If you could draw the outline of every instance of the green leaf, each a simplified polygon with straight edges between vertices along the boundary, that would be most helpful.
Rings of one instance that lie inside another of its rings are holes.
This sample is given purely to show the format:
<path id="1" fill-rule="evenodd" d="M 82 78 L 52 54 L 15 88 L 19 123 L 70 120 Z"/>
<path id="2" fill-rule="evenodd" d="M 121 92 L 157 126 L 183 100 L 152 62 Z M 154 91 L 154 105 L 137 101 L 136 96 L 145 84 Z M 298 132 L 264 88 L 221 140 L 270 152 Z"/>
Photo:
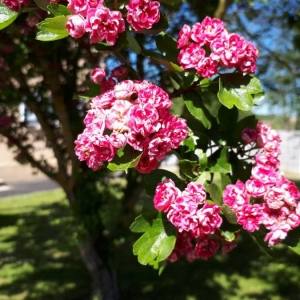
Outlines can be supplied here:
<path id="1" fill-rule="evenodd" d="M 168 226 L 165 221 L 164 223 L 160 212 L 157 217 L 150 226 L 151 227 L 146 226 L 143 220 L 141 226 L 136 225 L 134 226 L 140 229 L 142 228 L 146 229 L 145 233 L 137 240 L 133 246 L 133 253 L 138 256 L 138 260 L 143 266 L 148 264 L 153 265 L 157 265 L 157 263 L 166 259 L 171 253 L 175 246 L 176 238 L 175 228 L 169 224 Z"/>
<path id="2" fill-rule="evenodd" d="M 246 111 L 250 110 L 253 108 L 255 101 L 261 98 L 263 91 L 259 81 L 256 77 L 248 75 L 243 76 L 242 74 L 238 73 L 234 73 L 232 74 L 224 74 L 220 75 L 219 82 L 219 91 L 217 95 L 221 103 L 225 106 L 230 109 L 235 106 L 240 109 Z"/>
<path id="3" fill-rule="evenodd" d="M 178 64 L 171 62 L 165 57 L 162 54 L 148 50 L 142 50 L 141 53 L 143 56 L 147 57 L 155 62 L 159 63 L 159 64 L 163 65 L 168 69 L 175 72 L 183 72 L 183 70 Z"/>
<path id="4" fill-rule="evenodd" d="M 183 146 L 186 146 L 187 150 L 185 150 L 185 153 L 192 152 L 195 150 L 195 142 L 193 137 L 191 136 L 190 136 L 183 141 Z"/>
<path id="5" fill-rule="evenodd" d="M 137 166 L 142 155 L 142 152 L 134 150 L 134 149 L 129 146 L 124 147 L 124 151 L 120 157 L 119 156 L 115 156 L 115 158 L 108 164 L 107 168 L 113 171 L 122 170 L 127 171 L 129 167 L 130 168 L 133 168 Z"/>
<path id="6" fill-rule="evenodd" d="M 47 11 L 47 9 L 49 2 L 48 0 L 34 0 L 34 1 L 37 5 L 38 7 L 45 11 Z"/>
<path id="7" fill-rule="evenodd" d="M 195 150 L 195 154 L 198 158 L 198 164 L 199 162 L 201 172 L 205 170 L 207 166 L 208 161 L 207 156 L 207 154 L 201 149 L 197 149 Z"/>
<path id="8" fill-rule="evenodd" d="M 237 218 L 236 213 L 227 206 L 228 205 L 223 204 L 222 207 L 222 211 L 226 218 L 229 223 L 233 224 L 237 224 Z"/>
<path id="9" fill-rule="evenodd" d="M 177 41 L 172 37 L 166 34 L 162 35 L 159 35 L 155 37 L 156 45 L 158 49 L 168 60 L 174 62 L 172 63 L 176 63 L 178 62 L 177 58 L 179 54 L 179 50 L 177 48 Z"/>
<path id="10" fill-rule="evenodd" d="M 66 28 L 66 25 L 68 18 L 67 16 L 60 15 L 52 18 L 47 18 L 43 21 L 38 24 L 37 26 L 39 30 L 48 32 L 61 35 L 68 35 L 68 32 Z"/>
<path id="11" fill-rule="evenodd" d="M 161 2 L 167 5 L 172 6 L 176 6 L 181 4 L 182 2 L 182 0 L 161 0 Z"/>
<path id="12" fill-rule="evenodd" d="M 37 34 L 36 39 L 42 41 L 53 41 L 61 39 L 66 37 L 68 35 L 63 35 L 47 32 L 49 31 L 39 31 Z"/>
<path id="13" fill-rule="evenodd" d="M 299 255 L 300 255 L 300 227 L 297 228 L 289 232 L 287 236 L 284 240 L 283 243 L 288 246 L 288 248 L 294 252 L 295 253 Z"/>
<path id="14" fill-rule="evenodd" d="M 207 110 L 202 102 L 201 96 L 195 93 L 190 93 L 188 94 L 183 96 L 185 104 L 187 108 L 191 114 L 193 116 L 197 119 L 202 122 L 203 126 L 208 129 L 211 127 L 211 122 L 208 116 L 209 114 L 208 110 Z"/>
<path id="15" fill-rule="evenodd" d="M 37 34 L 36 39 L 42 41 L 52 41 L 61 39 L 67 37 L 69 34 L 65 26 L 68 19 L 67 16 L 63 16 L 62 15 L 52 18 L 48 18 L 38 24 L 37 26 L 40 31 Z"/>
<path id="16" fill-rule="evenodd" d="M 226 231 L 221 231 L 221 235 L 226 241 L 231 242 L 235 240 L 235 234 L 234 232 Z"/>
<path id="17" fill-rule="evenodd" d="M 134 52 L 138 54 L 141 52 L 141 48 L 138 42 L 137 41 L 130 32 L 127 32 L 127 39 L 129 48 Z"/>
<path id="18" fill-rule="evenodd" d="M 18 13 L 11 10 L 3 4 L 0 1 L 0 30 L 3 29 L 8 26 L 17 18 L 18 14 Z"/>
<path id="19" fill-rule="evenodd" d="M 54 3 L 51 3 L 51 4 L 47 6 L 48 11 L 53 15 L 56 16 L 67 16 L 71 14 L 70 10 L 66 7 L 66 6 Z"/>
<path id="20" fill-rule="evenodd" d="M 219 186 L 214 183 L 206 183 L 205 185 L 205 189 L 207 190 L 210 195 L 210 196 L 214 203 L 221 206 L 223 202 L 222 199 L 222 192 Z"/>
<path id="21" fill-rule="evenodd" d="M 217 160 L 217 162 L 210 168 L 210 172 L 215 173 L 219 172 L 220 173 L 230 173 L 231 171 L 231 165 L 232 164 L 228 163 L 228 154 L 227 147 L 223 147 L 221 151 L 220 156 Z"/>
<path id="22" fill-rule="evenodd" d="M 130 228 L 131 231 L 137 233 L 145 232 L 151 229 L 151 223 L 150 221 L 146 219 L 144 215 L 139 215 L 131 225 Z"/>
<path id="23" fill-rule="evenodd" d="M 179 160 L 179 166 L 181 174 L 181 175 L 183 174 L 187 177 L 191 179 L 195 178 L 199 176 L 199 172 L 200 166 L 197 161 L 192 161 L 185 159 L 181 159 L 183 160 Z"/>
<path id="24" fill-rule="evenodd" d="M 221 184 L 221 189 L 224 190 L 226 186 L 232 183 L 230 177 L 226 174 L 222 173 L 220 174 Z"/>
<path id="25" fill-rule="evenodd" d="M 162 169 L 157 169 L 146 175 L 143 178 L 143 182 L 144 188 L 147 194 L 153 196 L 155 193 L 156 188 L 158 184 L 159 183 L 165 178 L 169 178 L 173 180 L 175 184 L 181 186 L 183 182 L 181 179 L 172 172 Z"/>
<path id="26" fill-rule="evenodd" d="M 126 32 L 122 32 L 122 33 L 118 35 L 115 45 L 109 45 L 108 43 L 104 42 L 100 42 L 96 44 L 95 45 L 96 50 L 103 53 L 109 53 L 121 50 L 121 49 L 127 45 L 127 34 Z"/>

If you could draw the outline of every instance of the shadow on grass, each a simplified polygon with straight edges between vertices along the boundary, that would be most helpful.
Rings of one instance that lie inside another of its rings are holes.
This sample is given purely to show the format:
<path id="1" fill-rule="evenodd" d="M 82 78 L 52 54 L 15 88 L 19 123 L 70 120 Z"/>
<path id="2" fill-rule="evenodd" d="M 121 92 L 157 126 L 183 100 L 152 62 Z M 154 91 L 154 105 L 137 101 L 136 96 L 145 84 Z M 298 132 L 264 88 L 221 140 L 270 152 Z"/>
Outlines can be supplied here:
<path id="1" fill-rule="evenodd" d="M 75 300 L 88 299 L 90 291 L 90 280 L 86 270 L 81 261 L 75 238 L 72 238 L 73 234 L 69 208 L 65 205 L 58 203 L 36 206 L 32 210 L 28 209 L 26 213 L 0 214 L 0 228 L 2 235 L 0 246 L 1 255 L 0 260 L 0 299 L 15 299 L 38 300 L 58 299 Z"/>
<path id="2" fill-rule="evenodd" d="M 160 276 L 150 267 L 140 265 L 132 252 L 132 245 L 139 236 L 126 229 L 123 233 L 125 243 L 115 248 L 115 263 L 121 299 L 126 300 L 263 300 L 295 300 L 300 299 L 300 257 L 280 246 L 274 253 L 274 258 L 270 258 L 261 252 L 248 235 L 241 235 L 238 247 L 226 256 L 217 256 L 207 261 L 196 261 L 190 264 L 184 260 L 168 265 Z M 25 300 L 88 300 L 90 295 L 90 278 L 81 260 L 74 235 L 75 229 L 68 206 L 64 205 L 62 201 L 57 200 L 53 203 L 41 204 L 32 206 L 25 204 L 20 208 L 9 207 L 0 210 L 0 299 Z"/>
<path id="3" fill-rule="evenodd" d="M 261 252 L 248 235 L 244 235 L 241 239 L 238 247 L 226 256 L 218 256 L 207 261 L 203 261 L 199 260 L 189 263 L 184 260 L 176 263 L 169 264 L 160 276 L 150 267 L 141 266 L 132 258 L 126 258 L 126 263 L 121 264 L 121 260 L 125 261 L 124 255 L 128 254 L 128 249 L 122 249 L 123 256 L 119 258 L 119 266 L 123 265 L 118 274 L 121 279 L 119 282 L 122 294 L 122 299 L 143 300 L 150 300 L 154 299 L 165 300 L 169 299 L 176 300 L 209 300 L 213 299 L 240 300 L 252 299 L 263 300 L 293 300 L 300 299 L 300 258 L 296 255 L 285 248 L 281 247 L 274 253 L 275 257 L 271 258 Z"/>

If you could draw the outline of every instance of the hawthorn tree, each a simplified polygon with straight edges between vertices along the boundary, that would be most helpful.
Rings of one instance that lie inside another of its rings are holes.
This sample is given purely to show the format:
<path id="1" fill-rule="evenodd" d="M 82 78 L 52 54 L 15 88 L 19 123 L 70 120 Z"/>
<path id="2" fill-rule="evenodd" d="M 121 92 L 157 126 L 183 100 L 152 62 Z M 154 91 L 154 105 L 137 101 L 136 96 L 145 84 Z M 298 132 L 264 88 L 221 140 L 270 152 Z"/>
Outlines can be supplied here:
<path id="1" fill-rule="evenodd" d="M 17 158 L 30 164 L 60 184 L 83 227 L 80 243 L 81 253 L 93 279 L 94 293 L 105 299 L 118 299 L 118 290 L 111 264 L 111 249 L 118 227 L 128 223 L 127 215 L 133 216 L 142 189 L 153 198 L 152 209 L 145 205 L 130 227 L 133 232 L 142 234 L 132 248 L 140 264 L 153 266 L 161 272 L 168 262 L 175 262 L 183 256 L 191 262 L 197 259 L 206 260 L 220 252 L 224 255 L 238 245 L 240 231 L 248 231 L 265 251 L 280 243 L 284 243 L 298 253 L 300 215 L 299 192 L 296 185 L 279 172 L 280 137 L 277 132 L 248 113 L 263 98 L 263 90 L 255 75 L 258 52 L 256 46 L 238 34 L 229 32 L 219 18 L 204 16 L 200 21 L 185 12 L 197 5 L 193 0 L 189 6 L 181 0 L 166 1 L 140 0 L 121 1 L 87 0 L 52 1 L 41 0 L 3 0 L 0 7 L 1 51 L 1 89 L 0 132 L 17 151 Z M 19 121 L 19 105 L 23 101 L 29 112 L 34 113 L 43 131 L 43 136 L 30 132 L 27 121 Z M 119 187 L 125 196 L 121 204 L 114 201 L 110 189 L 111 177 L 127 178 L 125 186 Z M 34 148 L 39 138 L 52 150 L 54 161 L 36 157 Z M 158 167 L 171 154 L 177 156 L 178 168 L 175 173 Z M 217 1 L 212 11 L 221 18 L 231 1 Z"/>

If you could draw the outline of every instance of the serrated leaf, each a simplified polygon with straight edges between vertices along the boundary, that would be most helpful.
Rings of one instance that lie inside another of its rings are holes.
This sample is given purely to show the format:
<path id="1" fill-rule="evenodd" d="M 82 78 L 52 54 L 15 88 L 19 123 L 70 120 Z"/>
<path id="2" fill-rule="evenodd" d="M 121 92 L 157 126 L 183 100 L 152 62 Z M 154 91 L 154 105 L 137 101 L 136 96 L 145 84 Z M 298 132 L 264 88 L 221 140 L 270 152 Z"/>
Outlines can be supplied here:
<path id="1" fill-rule="evenodd" d="M 211 122 L 208 115 L 209 113 L 208 111 L 203 104 L 200 95 L 199 95 L 195 93 L 190 93 L 188 94 L 183 96 L 185 105 L 191 114 L 193 116 L 197 119 L 202 122 L 203 126 L 208 129 L 211 127 Z"/>
<path id="2" fill-rule="evenodd" d="M 11 10 L 3 4 L 0 1 L 0 30 L 5 28 L 8 26 L 17 18 L 18 14 L 17 12 Z"/>
<path id="3" fill-rule="evenodd" d="M 173 228 L 169 225 L 167 229 L 167 224 L 163 222 L 162 217 L 160 212 L 157 217 L 153 222 L 151 226 L 135 243 L 133 247 L 133 253 L 138 256 L 138 261 L 143 265 L 155 265 L 159 262 L 165 260 L 171 253 L 175 246 L 176 238 L 175 228 Z"/>
<path id="4" fill-rule="evenodd" d="M 47 18 L 43 21 L 38 24 L 37 26 L 40 31 L 50 32 L 51 33 L 55 34 L 68 36 L 68 32 L 66 28 L 66 25 L 68 18 L 67 16 L 60 15 L 52 18 Z"/>
<path id="5" fill-rule="evenodd" d="M 131 231 L 137 233 L 145 232 L 151 229 L 151 222 L 144 217 L 143 215 L 139 215 L 131 225 L 130 228 Z"/>
<path id="6" fill-rule="evenodd" d="M 215 173 L 230 173 L 231 171 L 231 164 L 228 163 L 227 150 L 226 146 L 225 148 L 224 146 L 221 151 L 220 156 L 217 160 L 217 162 L 210 168 L 210 172 Z"/>
<path id="7" fill-rule="evenodd" d="M 129 146 L 124 147 L 124 152 L 121 157 L 117 156 L 108 164 L 107 168 L 113 171 L 121 170 L 126 171 L 130 168 L 133 168 L 137 166 L 142 155 L 142 152 L 134 150 L 134 149 Z"/>
<path id="8" fill-rule="evenodd" d="M 173 180 L 175 184 L 180 185 L 182 182 L 182 180 L 172 172 L 165 170 L 161 169 L 157 169 L 146 175 L 143 178 L 143 182 L 144 188 L 147 194 L 153 196 L 155 193 L 156 188 L 159 182 L 160 182 L 165 178 L 169 178 Z"/>
<path id="9" fill-rule="evenodd" d="M 189 136 L 189 137 L 185 139 L 182 143 L 183 143 L 183 146 L 186 146 L 187 150 L 185 150 L 185 153 L 191 152 L 195 150 L 195 142 L 193 137 L 191 136 Z"/>
<path id="10" fill-rule="evenodd" d="M 256 77 L 248 75 L 244 76 L 239 73 L 234 73 L 232 74 L 224 74 L 220 75 L 219 82 L 219 91 L 217 95 L 220 102 L 225 106 L 230 109 L 235 106 L 242 110 L 247 111 L 252 109 L 256 100 L 259 99 L 253 95 L 259 95 L 260 99 L 263 92 L 259 81 Z"/>
<path id="11" fill-rule="evenodd" d="M 51 3 L 51 4 L 47 6 L 48 11 L 54 16 L 67 16 L 71 14 L 70 10 L 66 7 L 66 6 L 55 3 Z"/>

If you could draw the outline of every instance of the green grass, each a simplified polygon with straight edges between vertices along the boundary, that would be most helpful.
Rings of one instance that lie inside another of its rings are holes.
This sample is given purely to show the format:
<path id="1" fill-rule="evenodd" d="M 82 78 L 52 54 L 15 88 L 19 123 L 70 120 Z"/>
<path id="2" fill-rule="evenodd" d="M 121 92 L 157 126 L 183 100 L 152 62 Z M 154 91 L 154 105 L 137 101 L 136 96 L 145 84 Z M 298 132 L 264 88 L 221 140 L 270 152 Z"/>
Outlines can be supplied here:
<path id="1" fill-rule="evenodd" d="M 2 198 L 0 204 L 0 299 L 26 300 L 69 299 L 88 299 L 90 283 L 89 277 L 82 263 L 72 228 L 72 220 L 67 203 L 61 190 L 12 197 Z"/>
<path id="2" fill-rule="evenodd" d="M 0 199 L 0 300 L 89 300 L 91 281 L 89 275 L 82 263 L 77 245 L 74 222 L 71 217 L 68 205 L 61 190 L 55 190 L 46 192 Z M 177 263 L 169 264 L 160 276 L 151 267 L 139 265 L 131 250 L 132 245 L 139 235 L 131 233 L 127 228 L 121 235 L 114 252 L 114 262 L 122 300 L 254 300 L 300 300 L 300 260 L 298 256 L 284 248 L 280 247 L 275 251 L 273 259 L 264 255 L 248 235 L 240 237 L 239 246 L 226 256 L 219 255 L 207 261 L 200 260 L 190 263 L 183 260 Z"/>

